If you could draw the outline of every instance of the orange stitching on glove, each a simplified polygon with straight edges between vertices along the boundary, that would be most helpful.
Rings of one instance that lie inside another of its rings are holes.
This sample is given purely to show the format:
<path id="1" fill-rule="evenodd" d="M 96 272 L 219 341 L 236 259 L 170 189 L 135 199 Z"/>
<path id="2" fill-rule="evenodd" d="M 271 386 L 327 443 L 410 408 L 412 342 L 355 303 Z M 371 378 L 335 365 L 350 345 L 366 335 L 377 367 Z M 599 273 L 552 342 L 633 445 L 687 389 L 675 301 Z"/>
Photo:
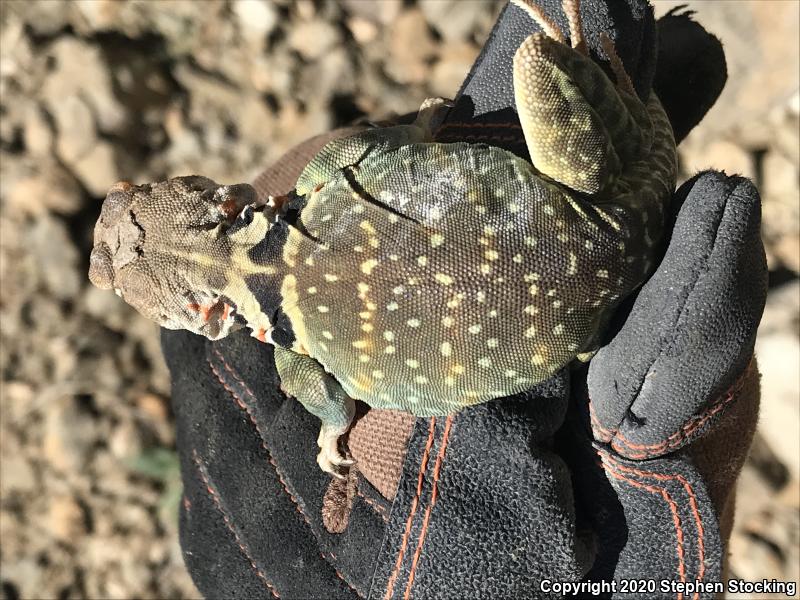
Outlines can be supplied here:
<path id="1" fill-rule="evenodd" d="M 342 573 L 338 570 L 333 561 L 337 560 L 336 556 L 333 552 L 329 552 L 327 556 L 324 552 L 320 552 L 320 556 L 322 557 L 325 562 L 331 565 L 337 577 L 356 593 L 359 598 L 365 598 L 356 588 L 353 584 L 344 577 Z"/>
<path id="2" fill-rule="evenodd" d="M 266 586 L 274 598 L 280 598 L 280 596 L 271 582 L 256 563 L 246 544 L 242 541 L 236 529 L 230 520 L 228 515 L 221 502 L 216 491 L 211 486 L 210 480 L 203 467 L 197 451 L 193 449 L 193 458 L 199 474 L 215 506 L 220 513 L 226 526 L 233 535 L 238 546 L 258 576 Z"/>
<path id="3" fill-rule="evenodd" d="M 499 142 L 518 142 L 519 144 L 523 144 L 525 140 L 520 140 L 518 136 L 512 136 L 514 135 L 506 136 L 487 135 L 471 134 L 457 134 L 451 139 L 455 139 L 459 141 L 468 140 L 479 140 Z M 437 137 L 437 141 L 444 141 L 438 138 Z"/>
<path id="4" fill-rule="evenodd" d="M 267 454 L 269 461 L 274 468 L 277 476 L 284 490 L 294 504 L 296 510 L 303 518 L 310 527 L 311 525 L 310 519 L 303 510 L 298 501 L 289 489 L 285 481 L 282 473 L 274 459 L 266 444 L 264 435 L 259 425 L 251 413 L 249 408 L 239 396 L 227 383 L 211 361 L 206 359 L 214 374 L 222 385 L 229 393 L 236 402 L 239 407 L 245 412 L 259 435 L 261 445 Z M 254 395 L 239 377 L 235 373 L 215 347 L 214 351 L 220 359 L 225 367 L 242 385 L 246 393 L 255 399 Z"/>
<path id="5" fill-rule="evenodd" d="M 677 446 L 719 412 L 733 400 L 743 385 L 746 376 L 750 371 L 752 363 L 752 358 L 747 367 L 716 404 L 706 409 L 705 413 L 694 418 L 683 424 L 680 429 L 661 442 L 650 444 L 636 444 L 627 440 L 621 432 L 617 431 L 617 437 L 622 444 L 630 448 L 649 450 L 651 453 L 629 453 L 630 458 L 646 458 L 654 453 L 661 453 Z M 623 453 L 614 440 L 611 445 L 619 452 Z"/>
<path id="6" fill-rule="evenodd" d="M 422 491 L 422 487 L 431 449 L 435 438 L 435 427 L 436 417 L 432 417 L 430 421 L 429 434 L 418 473 L 418 480 L 415 498 L 413 499 L 408 518 L 406 522 L 405 530 L 395 566 L 389 580 L 384 598 L 386 600 L 392 597 L 394 585 L 398 575 L 401 566 L 412 525 L 413 519 L 417 509 Z"/>
<path id="7" fill-rule="evenodd" d="M 520 124 L 516 123 L 446 123 L 437 130 L 435 134 L 437 136 L 443 131 L 451 128 L 470 129 L 512 129 L 521 130 L 522 128 Z"/>
<path id="8" fill-rule="evenodd" d="M 368 505 L 381 517 L 384 522 L 388 521 L 388 516 L 384 507 L 374 500 L 366 496 L 361 490 L 357 488 L 357 495 L 364 500 L 367 505 Z"/>
<path id="9" fill-rule="evenodd" d="M 602 439 L 603 442 L 608 442 L 614 435 L 613 431 L 604 427 L 597 416 L 591 399 L 589 399 L 589 409 L 592 428 L 597 430 L 601 435 L 608 439 Z"/>
<path id="10" fill-rule="evenodd" d="M 621 464 L 609 455 L 604 457 L 616 466 L 619 470 L 633 473 L 642 477 L 651 477 L 658 480 L 678 480 L 683 486 L 689 498 L 690 505 L 695 521 L 698 534 L 697 538 L 699 567 L 698 572 L 698 581 L 702 581 L 705 573 L 705 560 L 704 529 L 695 494 L 691 485 L 682 475 L 678 474 L 666 475 L 625 466 Z M 693 596 L 693 600 L 699 599 L 699 591 Z"/>
<path id="11" fill-rule="evenodd" d="M 686 583 L 685 557 L 684 554 L 684 535 L 676 502 L 672 498 L 665 488 L 645 484 L 626 477 L 615 470 L 615 466 L 607 463 L 603 460 L 602 465 L 608 474 L 616 479 L 624 481 L 633 486 L 644 489 L 652 493 L 661 495 L 668 505 L 672 514 L 673 521 L 676 531 L 677 544 L 676 549 L 679 563 L 678 568 L 678 572 L 682 583 Z M 677 596 L 678 600 L 683 600 L 683 593 L 679 592 Z M 600 453 L 601 459 L 609 458 L 606 454 Z"/>
<path id="12" fill-rule="evenodd" d="M 438 491 L 438 484 L 440 469 L 444 459 L 453 420 L 453 414 L 447 417 L 442 440 L 433 471 L 433 483 L 430 502 L 426 510 L 418 543 L 413 559 L 409 576 L 404 595 L 404 600 L 408 600 L 410 596 L 411 588 L 412 587 L 418 562 L 426 537 L 431 511 L 436 502 Z"/>
<path id="13" fill-rule="evenodd" d="M 319 542 L 320 538 L 309 518 L 294 495 L 289 489 L 282 473 L 266 444 L 266 438 L 250 409 L 228 384 L 208 357 L 206 359 L 212 371 L 221 384 L 232 397 L 240 408 L 244 410 L 259 435 L 261 445 L 267 454 L 270 463 L 273 467 L 278 478 L 284 490 L 294 504 L 296 510 L 306 522 L 315 538 Z M 212 349 L 226 369 L 242 386 L 245 392 L 256 402 L 256 397 L 239 375 L 227 362 L 217 348 Z M 330 565 L 337 577 L 341 580 L 360 597 L 364 597 L 350 582 L 345 579 L 334 564 L 325 558 L 324 553 L 320 553 L 324 561 Z"/>
<path id="14" fill-rule="evenodd" d="M 618 429 L 614 431 L 604 428 L 600 423 L 595 413 L 593 405 L 590 398 L 589 405 L 593 428 L 598 430 L 603 435 L 608 435 L 612 436 L 611 446 L 618 452 L 628 458 L 637 459 L 648 458 L 673 449 L 679 445 L 695 431 L 700 428 L 730 403 L 741 389 L 747 376 L 750 372 L 753 363 L 752 356 L 750 361 L 737 379 L 720 398 L 717 402 L 706 408 L 705 412 L 691 418 L 682 424 L 680 428 L 662 441 L 649 444 L 639 444 L 629 441 Z M 628 452 L 626 448 L 646 450 L 644 452 Z"/>

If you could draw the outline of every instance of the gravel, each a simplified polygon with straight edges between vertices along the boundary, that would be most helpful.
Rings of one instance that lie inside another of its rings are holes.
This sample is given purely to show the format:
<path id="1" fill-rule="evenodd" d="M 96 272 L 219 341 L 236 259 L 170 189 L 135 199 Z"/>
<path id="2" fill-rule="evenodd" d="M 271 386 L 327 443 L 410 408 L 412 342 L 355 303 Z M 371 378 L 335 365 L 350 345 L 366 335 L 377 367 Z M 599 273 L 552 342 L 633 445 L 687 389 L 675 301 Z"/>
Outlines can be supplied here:
<path id="1" fill-rule="evenodd" d="M 120 179 L 143 181 L 197 172 L 225 182 L 246 181 L 297 141 L 364 115 L 375 117 L 414 110 L 427 95 L 453 96 L 503 2 L 462 0 L 297 2 L 227 1 L 6 0 L 0 4 L 0 329 L 2 388 L 0 404 L 0 539 L 0 574 L 3 598 L 190 598 L 198 595 L 183 566 L 178 544 L 174 499 L 178 487 L 168 376 L 158 344 L 158 330 L 109 293 L 91 288 L 86 277 L 92 229 L 108 186 Z M 766 2 L 698 3 L 698 18 L 727 41 L 731 82 L 704 124 L 690 136 L 681 152 L 685 171 L 711 165 L 754 177 L 764 194 L 764 231 L 773 286 L 757 348 L 763 356 L 764 410 L 753 459 L 748 462 L 738 492 L 739 515 L 732 543 L 731 574 L 751 578 L 798 579 L 798 391 L 797 379 L 800 248 L 798 241 L 798 112 L 798 4 Z M 663 13 L 675 3 L 662 2 L 657 11 Z"/>

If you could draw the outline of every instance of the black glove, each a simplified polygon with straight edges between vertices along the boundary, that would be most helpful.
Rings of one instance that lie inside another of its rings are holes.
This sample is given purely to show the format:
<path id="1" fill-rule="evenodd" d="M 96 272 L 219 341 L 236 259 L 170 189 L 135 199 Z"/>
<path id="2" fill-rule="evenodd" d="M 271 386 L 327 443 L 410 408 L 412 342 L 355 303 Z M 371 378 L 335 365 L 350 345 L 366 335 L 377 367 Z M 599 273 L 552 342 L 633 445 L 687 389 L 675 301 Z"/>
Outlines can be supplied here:
<path id="1" fill-rule="evenodd" d="M 595 414 L 590 426 L 586 369 L 562 372 L 527 393 L 473 407 L 449 418 L 421 419 L 374 410 L 355 425 L 349 443 L 362 471 L 337 488 L 315 465 L 317 421 L 296 402 L 280 394 L 269 347 L 242 333 L 214 343 L 185 332 L 164 332 L 163 345 L 171 371 L 185 491 L 181 515 L 181 541 L 189 569 L 199 589 L 208 597 L 389 597 L 560 596 L 541 587 L 541 583 L 639 577 L 688 582 L 720 580 L 723 556 L 719 520 L 756 420 L 737 421 L 739 446 L 727 457 L 730 447 L 708 441 L 729 430 L 732 411 L 753 406 L 750 355 L 765 293 L 765 267 L 758 232 L 758 196 L 748 182 L 711 173 L 686 183 L 675 196 L 676 228 L 662 265 L 640 294 L 621 308 L 607 345 L 592 362 L 587 381 Z M 686 16 L 674 15 L 661 19 L 658 70 L 655 66 L 656 29 L 650 9 L 638 0 L 584 5 L 584 27 L 593 49 L 600 31 L 608 32 L 641 94 L 655 86 L 679 138 L 687 133 L 714 102 L 726 78 L 720 44 Z M 438 136 L 441 141 L 483 140 L 525 156 L 525 147 L 513 107 L 511 56 L 536 25 L 514 6 L 505 9 Z M 322 139 L 294 151 L 255 183 L 260 192 L 277 194 L 290 190 L 294 178 Z M 719 481 L 690 451 L 705 443 L 706 456 L 721 456 L 729 478 Z M 539 2 L 565 30 L 558 1 Z M 740 390 L 750 389 L 750 405 L 742 404 Z M 641 597 L 659 595 L 642 588 Z"/>

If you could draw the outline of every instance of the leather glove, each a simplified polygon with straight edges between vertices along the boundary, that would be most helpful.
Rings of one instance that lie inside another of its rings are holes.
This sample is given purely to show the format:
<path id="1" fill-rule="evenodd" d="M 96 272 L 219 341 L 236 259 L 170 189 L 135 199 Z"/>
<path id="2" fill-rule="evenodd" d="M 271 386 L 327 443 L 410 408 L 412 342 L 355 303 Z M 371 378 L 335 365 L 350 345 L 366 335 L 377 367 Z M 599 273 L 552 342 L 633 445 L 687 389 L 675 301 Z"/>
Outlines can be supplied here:
<path id="1" fill-rule="evenodd" d="M 163 332 L 163 347 L 173 378 L 173 396 L 185 491 L 181 511 L 181 541 L 187 565 L 200 591 L 208 597 L 370 597 L 561 596 L 556 582 L 582 583 L 638 578 L 652 580 L 632 589 L 634 597 L 711 597 L 710 593 L 663 592 L 662 582 L 720 581 L 732 507 L 732 489 L 755 426 L 758 398 L 752 348 L 766 292 L 766 266 L 759 236 L 759 198 L 749 181 L 706 172 L 681 186 L 673 203 L 674 229 L 660 267 L 638 294 L 619 309 L 605 344 L 588 367 L 564 371 L 524 394 L 480 405 L 450 417 L 422 419 L 390 411 L 368 411 L 353 425 L 347 446 L 359 463 L 344 482 L 333 481 L 315 465 L 317 421 L 296 402 L 281 395 L 270 348 L 241 333 L 213 343 L 186 332 Z M 686 15 L 671 14 L 655 24 L 650 9 L 640 0 L 584 3 L 584 30 L 596 56 L 598 32 L 609 32 L 640 94 L 654 87 L 665 106 L 679 140 L 697 124 L 719 94 L 726 77 L 721 45 Z M 501 16 L 438 134 L 439 141 L 486 141 L 525 156 L 525 146 L 514 109 L 510 59 L 520 42 L 537 28 L 523 12 L 510 5 Z M 279 195 L 291 189 L 301 168 L 330 137 L 353 132 L 345 130 L 309 140 L 262 174 L 254 184 L 261 194 Z M 566 31 L 557 0 L 539 2 Z M 594 588 L 606 596 L 628 596 L 619 584 L 615 592 Z"/>

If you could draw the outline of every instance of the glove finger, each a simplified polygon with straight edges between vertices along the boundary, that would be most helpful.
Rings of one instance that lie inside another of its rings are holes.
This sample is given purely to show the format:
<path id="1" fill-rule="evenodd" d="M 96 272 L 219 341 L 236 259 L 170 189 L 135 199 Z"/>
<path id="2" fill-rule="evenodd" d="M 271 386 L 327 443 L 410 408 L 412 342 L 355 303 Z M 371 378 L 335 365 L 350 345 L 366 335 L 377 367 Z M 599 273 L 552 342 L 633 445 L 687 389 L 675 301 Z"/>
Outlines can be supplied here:
<path id="1" fill-rule="evenodd" d="M 588 380 L 594 435 L 625 457 L 639 459 L 662 455 L 685 445 L 687 441 L 706 432 L 733 399 L 751 360 L 756 331 L 765 304 L 767 275 L 764 251 L 760 236 L 760 198 L 750 180 L 707 171 L 683 185 L 677 193 L 677 201 L 684 199 L 666 255 L 654 276 L 643 286 L 623 327 L 610 343 L 599 351 L 589 367 Z"/>
<path id="2" fill-rule="evenodd" d="M 682 12 L 672 11 L 657 21 L 658 35 L 658 61 L 653 86 L 672 124 L 676 143 L 680 143 L 701 120 L 718 98 L 727 80 L 726 60 L 721 42 L 692 19 L 692 11 Z"/>

